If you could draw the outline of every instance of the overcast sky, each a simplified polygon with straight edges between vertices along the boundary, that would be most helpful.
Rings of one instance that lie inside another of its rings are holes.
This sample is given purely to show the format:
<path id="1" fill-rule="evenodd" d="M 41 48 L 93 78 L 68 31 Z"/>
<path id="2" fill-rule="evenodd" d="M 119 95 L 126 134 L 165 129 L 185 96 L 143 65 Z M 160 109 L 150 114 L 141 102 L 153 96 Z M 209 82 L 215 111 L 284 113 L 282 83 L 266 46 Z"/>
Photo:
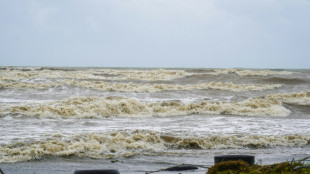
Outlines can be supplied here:
<path id="1" fill-rule="evenodd" d="M 310 0 L 0 0 L 0 66 L 80 66 L 113 67 L 172 67 L 217 68 L 310 68 Z"/>

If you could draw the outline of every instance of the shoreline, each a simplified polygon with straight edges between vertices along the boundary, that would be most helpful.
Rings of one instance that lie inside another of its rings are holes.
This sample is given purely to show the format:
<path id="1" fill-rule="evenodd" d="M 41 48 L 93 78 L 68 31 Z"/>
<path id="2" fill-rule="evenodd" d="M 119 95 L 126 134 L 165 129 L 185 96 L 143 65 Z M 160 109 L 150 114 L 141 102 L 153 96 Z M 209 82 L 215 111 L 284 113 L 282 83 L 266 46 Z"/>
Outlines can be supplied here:
<path id="1" fill-rule="evenodd" d="M 176 164 L 178 157 L 165 157 L 165 161 L 162 160 L 163 156 L 150 156 L 141 160 L 139 156 L 129 158 L 109 159 L 100 159 L 78 158 L 75 157 L 71 158 L 53 158 L 47 159 L 13 163 L 4 163 L 0 164 L 0 167 L 5 174 L 32 174 L 36 173 L 45 174 L 53 173 L 62 174 L 73 174 L 75 170 L 84 170 L 107 169 L 112 169 L 119 170 L 121 174 L 123 173 L 132 174 L 144 174 L 151 171 L 156 171 L 182 164 Z M 309 156 L 310 155 L 290 155 L 274 157 L 274 154 L 255 154 L 255 164 L 264 165 L 272 164 L 290 161 L 294 160 L 298 160 Z M 185 162 L 185 164 L 210 167 L 214 164 L 214 156 L 211 156 L 207 158 L 200 158 L 190 164 Z M 199 166 L 197 170 L 183 171 L 181 173 L 201 174 L 205 174 L 208 170 Z M 161 171 L 159 172 L 153 172 L 155 173 L 172 174 L 176 173 L 180 173 L 180 171 L 173 172 L 169 171 Z M 188 160 L 190 161 L 184 161 L 186 162 L 193 161 L 194 158 Z"/>

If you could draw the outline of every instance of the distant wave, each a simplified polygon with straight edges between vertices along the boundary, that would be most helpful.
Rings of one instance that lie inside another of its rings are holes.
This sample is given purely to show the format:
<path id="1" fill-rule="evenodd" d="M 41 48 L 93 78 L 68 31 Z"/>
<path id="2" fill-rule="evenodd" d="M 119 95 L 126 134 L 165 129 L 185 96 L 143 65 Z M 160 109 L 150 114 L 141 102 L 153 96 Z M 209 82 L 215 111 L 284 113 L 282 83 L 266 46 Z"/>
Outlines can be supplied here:
<path id="1" fill-rule="evenodd" d="M 60 79 L 104 79 L 104 77 L 93 75 L 94 71 L 93 70 L 75 71 L 69 71 L 49 70 L 38 70 L 26 71 L 14 69 L 12 70 L 2 70 L 0 74 L 0 80 L 5 81 L 15 81 L 40 78 Z"/>
<path id="2" fill-rule="evenodd" d="M 287 78 L 277 77 L 273 77 L 271 78 L 263 79 L 263 81 L 275 83 L 286 84 L 297 84 L 304 83 L 308 83 L 308 82 L 302 79 L 298 78 Z"/>
<path id="3" fill-rule="evenodd" d="M 83 70 L 79 69 L 61 68 L 46 68 L 36 69 L 14 68 L 2 68 L 0 71 L 0 80 L 12 81 L 39 78 L 60 79 L 90 79 L 113 80 L 131 80 L 154 81 L 164 81 L 177 79 L 186 77 L 194 75 L 201 75 L 205 74 L 210 75 L 217 75 L 233 73 L 242 76 L 257 76 L 280 75 L 288 75 L 293 74 L 293 72 L 283 71 L 259 70 L 250 70 L 228 69 L 221 69 L 207 70 L 207 72 L 201 71 L 195 71 L 189 72 L 185 70 L 158 69 L 150 69 L 146 70 L 134 69 L 87 69 Z"/>
<path id="4" fill-rule="evenodd" d="M 123 69 L 97 69 L 77 70 L 71 71 L 67 69 L 61 70 L 58 68 L 53 69 L 49 69 L 26 71 L 21 69 L 5 70 L 1 70 L 0 76 L 0 80 L 18 80 L 40 78 L 51 78 L 56 79 L 54 78 L 69 79 L 91 79 L 114 80 L 143 80 L 150 81 L 167 80 L 171 80 L 188 76 L 192 75 L 194 73 L 190 73 L 183 70 L 171 70 L 163 69 L 145 70 Z"/>
<path id="5" fill-rule="evenodd" d="M 217 69 L 212 72 L 204 73 L 206 74 L 215 75 L 219 75 L 233 73 L 240 76 L 260 76 L 277 75 L 290 75 L 294 73 L 292 72 L 285 71 L 281 71 L 263 70 L 250 70 L 232 69 Z"/>
<path id="6" fill-rule="evenodd" d="M 169 150 L 175 150 L 174 153 L 183 149 L 213 149 L 242 148 L 246 147 L 257 148 L 261 148 L 282 146 L 286 147 L 297 146 L 302 146 L 309 145 L 310 141 L 310 135 L 292 134 L 294 135 L 211 135 L 203 136 L 183 137 L 175 135 L 167 135 L 163 133 L 152 131 L 140 130 L 129 132 L 121 131 L 110 133 L 99 133 L 97 132 L 80 134 L 69 136 L 64 136 L 60 134 L 56 134 L 45 140 L 36 141 L 20 142 L 2 145 L 0 147 L 0 163 L 36 160 L 48 157 L 80 157 L 99 158 L 126 157 L 143 154 L 169 154 Z"/>

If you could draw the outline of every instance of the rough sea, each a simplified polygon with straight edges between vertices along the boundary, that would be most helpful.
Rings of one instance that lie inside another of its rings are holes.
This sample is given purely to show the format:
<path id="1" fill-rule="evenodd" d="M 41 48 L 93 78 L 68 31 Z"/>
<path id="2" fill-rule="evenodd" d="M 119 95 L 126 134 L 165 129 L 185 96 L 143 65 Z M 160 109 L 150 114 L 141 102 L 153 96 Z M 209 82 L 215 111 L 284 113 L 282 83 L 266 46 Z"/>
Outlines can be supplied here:
<path id="1" fill-rule="evenodd" d="M 117 169 L 122 173 L 144 173 L 182 164 L 198 165 L 200 169 L 181 173 L 206 173 L 206 167 L 213 165 L 213 156 L 227 154 L 254 155 L 257 163 L 268 164 L 302 158 L 310 156 L 310 70 L 214 69 L 175 69 L 129 68 L 82 68 L 60 67 L 0 67 L 0 167 L 6 174 L 13 173 L 23 174 L 32 173 L 72 173 L 78 169 Z M 161 173 L 180 173 L 178 172 L 157 172 Z"/>

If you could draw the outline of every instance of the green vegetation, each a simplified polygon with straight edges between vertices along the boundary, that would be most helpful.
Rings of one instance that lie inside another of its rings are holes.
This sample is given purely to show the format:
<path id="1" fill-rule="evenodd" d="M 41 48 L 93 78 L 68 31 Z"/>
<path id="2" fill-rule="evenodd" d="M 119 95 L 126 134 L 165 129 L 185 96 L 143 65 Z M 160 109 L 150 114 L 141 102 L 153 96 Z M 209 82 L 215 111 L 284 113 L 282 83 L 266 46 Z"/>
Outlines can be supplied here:
<path id="1" fill-rule="evenodd" d="M 298 161 L 286 162 L 270 165 L 253 165 L 251 166 L 247 163 L 243 161 L 239 160 L 240 161 L 227 161 L 218 163 L 213 166 L 208 170 L 207 174 L 279 174 L 277 173 L 284 174 L 310 174 L 310 165 L 306 164 L 302 161 Z"/>

